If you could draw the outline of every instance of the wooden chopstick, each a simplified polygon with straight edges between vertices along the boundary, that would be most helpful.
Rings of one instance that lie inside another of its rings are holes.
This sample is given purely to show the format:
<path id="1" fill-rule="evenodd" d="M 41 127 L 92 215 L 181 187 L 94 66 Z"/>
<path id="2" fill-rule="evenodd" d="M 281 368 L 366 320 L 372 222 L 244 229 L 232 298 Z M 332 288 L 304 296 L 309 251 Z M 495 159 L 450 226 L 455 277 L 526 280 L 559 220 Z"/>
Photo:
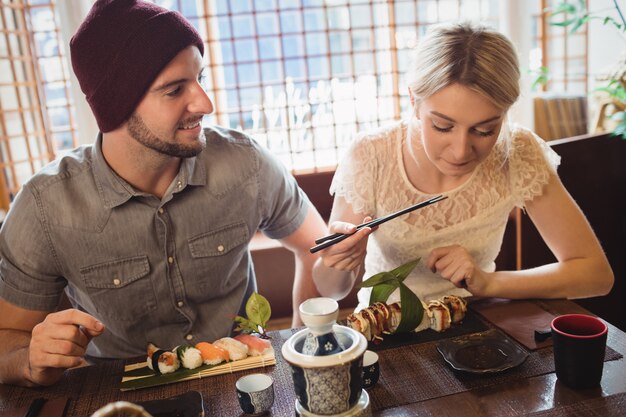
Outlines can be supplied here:
<path id="1" fill-rule="evenodd" d="M 348 234 L 337 233 L 320 238 L 315 241 L 317 245 L 311 248 L 310 249 L 310 253 L 314 253 L 340 242 L 350 236 L 357 231 L 365 227 L 374 227 L 384 223 L 397 217 L 415 210 L 435 203 L 448 198 L 447 196 L 441 195 L 437 196 L 414 205 L 390 214 L 356 226 L 355 232 Z"/>

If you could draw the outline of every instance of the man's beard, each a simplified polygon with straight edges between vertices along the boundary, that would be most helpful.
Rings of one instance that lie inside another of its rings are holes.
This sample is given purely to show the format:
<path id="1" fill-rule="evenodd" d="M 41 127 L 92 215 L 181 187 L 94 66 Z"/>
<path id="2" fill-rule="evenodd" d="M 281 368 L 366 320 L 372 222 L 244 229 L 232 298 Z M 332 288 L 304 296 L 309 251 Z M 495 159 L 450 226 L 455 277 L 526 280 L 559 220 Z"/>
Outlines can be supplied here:
<path id="1" fill-rule="evenodd" d="M 206 146 L 206 140 L 202 129 L 197 141 L 190 144 L 184 144 L 166 141 L 160 138 L 156 135 L 148 128 L 139 115 L 133 113 L 128 120 L 127 127 L 130 136 L 138 142 L 151 149 L 159 153 L 170 156 L 184 158 L 192 157 L 198 155 Z M 181 123 L 185 124 L 186 122 Z"/>

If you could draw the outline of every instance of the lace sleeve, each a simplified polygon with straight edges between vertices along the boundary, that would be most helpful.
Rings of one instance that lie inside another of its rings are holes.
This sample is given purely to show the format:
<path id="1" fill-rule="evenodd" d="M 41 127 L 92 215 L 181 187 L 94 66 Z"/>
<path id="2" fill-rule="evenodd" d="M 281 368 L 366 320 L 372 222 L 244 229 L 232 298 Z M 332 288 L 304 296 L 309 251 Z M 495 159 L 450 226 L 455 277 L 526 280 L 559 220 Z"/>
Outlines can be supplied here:
<path id="1" fill-rule="evenodd" d="M 512 176 L 511 179 L 517 206 L 524 207 L 525 201 L 532 200 L 535 196 L 542 195 L 544 186 L 548 183 L 551 174 L 555 174 L 557 167 L 560 163 L 560 157 L 545 141 L 529 130 L 523 129 L 518 129 L 513 135 L 510 162 Z"/>
<path id="2" fill-rule="evenodd" d="M 372 156 L 376 154 L 373 148 L 373 143 L 368 140 L 366 136 L 359 136 L 351 145 L 339 164 L 332 181 L 330 188 L 330 193 L 343 198 L 351 205 L 354 212 L 364 214 L 370 214 L 374 213 L 375 201 L 374 186 L 376 181 L 376 159 Z"/>

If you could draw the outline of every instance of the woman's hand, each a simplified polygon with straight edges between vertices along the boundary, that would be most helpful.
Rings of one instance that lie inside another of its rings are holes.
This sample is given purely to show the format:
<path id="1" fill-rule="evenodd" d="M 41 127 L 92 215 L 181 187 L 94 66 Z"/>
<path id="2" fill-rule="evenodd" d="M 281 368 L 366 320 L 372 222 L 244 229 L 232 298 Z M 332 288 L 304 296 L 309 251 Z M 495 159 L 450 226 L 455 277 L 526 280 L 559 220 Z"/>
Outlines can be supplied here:
<path id="1" fill-rule="evenodd" d="M 477 296 L 484 295 L 488 284 L 487 273 L 480 269 L 477 265 L 474 259 L 465 248 L 459 245 L 454 245 L 438 248 L 432 250 L 427 260 L 427 266 L 433 273 L 437 273 L 443 278 L 450 281 L 458 288 L 465 288 L 473 294 Z"/>
<path id="2" fill-rule="evenodd" d="M 362 263 L 366 253 L 366 248 L 369 234 L 375 229 L 365 227 L 355 232 L 356 226 L 350 223 L 339 221 L 331 222 L 330 229 L 331 233 L 353 234 L 344 240 L 321 251 L 320 253 L 324 266 L 333 268 L 338 270 L 349 271 L 356 270 Z M 363 218 L 363 223 L 373 220 L 370 216 Z"/>

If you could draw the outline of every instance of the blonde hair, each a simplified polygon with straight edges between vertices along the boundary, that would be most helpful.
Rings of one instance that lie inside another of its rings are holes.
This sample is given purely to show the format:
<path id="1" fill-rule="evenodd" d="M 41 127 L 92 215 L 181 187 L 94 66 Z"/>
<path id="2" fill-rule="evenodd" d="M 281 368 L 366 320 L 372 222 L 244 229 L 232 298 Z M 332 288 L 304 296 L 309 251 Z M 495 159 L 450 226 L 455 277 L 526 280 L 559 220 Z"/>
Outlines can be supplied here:
<path id="1" fill-rule="evenodd" d="M 412 65 L 408 73 L 409 88 L 414 99 L 418 102 L 434 94 L 439 90 L 454 83 L 459 83 L 484 96 L 500 109 L 507 111 L 520 95 L 519 81 L 520 77 L 519 64 L 515 48 L 508 38 L 493 29 L 468 23 L 457 23 L 433 26 L 419 43 L 414 53 Z"/>

